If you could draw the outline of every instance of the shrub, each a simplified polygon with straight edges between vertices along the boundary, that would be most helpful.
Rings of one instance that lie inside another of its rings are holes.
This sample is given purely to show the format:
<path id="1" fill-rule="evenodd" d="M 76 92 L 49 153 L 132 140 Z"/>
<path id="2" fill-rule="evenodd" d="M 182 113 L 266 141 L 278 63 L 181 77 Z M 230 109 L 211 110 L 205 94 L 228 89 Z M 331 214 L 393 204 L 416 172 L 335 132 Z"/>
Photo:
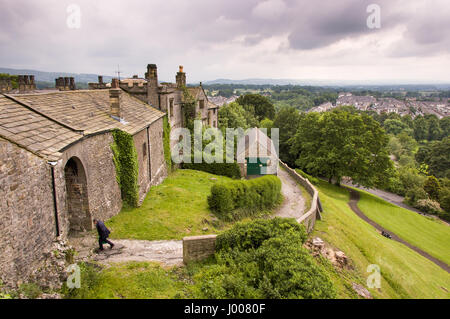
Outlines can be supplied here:
<path id="1" fill-rule="evenodd" d="M 271 175 L 266 176 L 250 180 L 225 182 L 216 184 L 211 187 L 211 193 L 208 197 L 208 204 L 211 210 L 220 218 L 224 220 L 240 219 L 247 215 L 252 215 L 263 210 L 272 208 L 281 201 L 281 181 L 277 176 Z"/>
<path id="2" fill-rule="evenodd" d="M 413 206 L 422 211 L 433 214 L 437 214 L 442 211 L 441 207 L 440 207 L 439 203 L 431 199 L 419 199 Z"/>
<path id="3" fill-rule="evenodd" d="M 440 185 L 436 177 L 432 176 L 428 176 L 428 177 L 425 182 L 423 187 L 426 192 L 427 192 L 431 199 L 436 200 L 439 198 L 440 186 Z"/>
<path id="4" fill-rule="evenodd" d="M 310 175 L 299 169 L 295 169 L 296 172 L 303 177 L 309 180 L 312 184 L 317 185 L 319 183 L 319 179 Z"/>
<path id="5" fill-rule="evenodd" d="M 209 163 L 203 162 L 201 163 L 183 163 L 183 168 L 186 169 L 198 170 L 217 175 L 225 176 L 236 179 L 240 179 L 241 177 L 240 166 L 236 163 Z"/>
<path id="6" fill-rule="evenodd" d="M 304 226 L 296 222 L 296 219 L 280 218 L 274 218 L 267 220 L 261 219 L 245 223 L 238 223 L 231 229 L 223 233 L 217 237 L 216 244 L 217 250 L 225 250 L 233 248 L 237 248 L 240 250 L 245 250 L 253 248 L 258 248 L 267 239 L 278 236 L 290 231 L 294 232 L 298 237 L 300 244 L 303 244 L 306 240 L 307 234 Z"/>
<path id="7" fill-rule="evenodd" d="M 271 220 L 258 220 L 247 223 L 239 223 L 229 230 L 218 236 L 215 257 L 216 263 L 212 265 L 206 265 L 194 277 L 195 283 L 195 296 L 201 298 L 334 298 L 336 293 L 332 283 L 321 266 L 315 264 L 313 258 L 302 245 L 306 239 L 306 232 L 304 226 L 300 225 L 293 219 L 286 219 L 276 218 Z"/>
<path id="8" fill-rule="evenodd" d="M 408 190 L 405 197 L 404 202 L 406 202 L 406 203 L 414 206 L 418 200 L 425 199 L 429 198 L 428 197 L 427 193 L 425 191 L 422 187 L 417 186 Z"/>
<path id="9" fill-rule="evenodd" d="M 442 187 L 439 194 L 439 202 L 442 209 L 446 212 L 450 213 L 450 187 Z"/>

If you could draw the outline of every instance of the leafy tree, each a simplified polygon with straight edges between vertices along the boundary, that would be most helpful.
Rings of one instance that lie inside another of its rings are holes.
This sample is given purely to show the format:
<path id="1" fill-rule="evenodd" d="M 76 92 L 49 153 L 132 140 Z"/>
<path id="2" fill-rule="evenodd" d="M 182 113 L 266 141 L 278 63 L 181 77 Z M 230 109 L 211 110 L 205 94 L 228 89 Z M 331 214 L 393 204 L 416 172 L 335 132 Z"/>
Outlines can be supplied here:
<path id="1" fill-rule="evenodd" d="M 265 118 L 274 119 L 275 115 L 275 108 L 271 101 L 268 98 L 258 94 L 246 94 L 240 97 L 235 101 L 239 104 L 245 106 L 243 107 L 253 113 L 256 118 L 260 121 Z"/>
<path id="2" fill-rule="evenodd" d="M 437 177 L 450 177 L 450 136 L 441 141 L 437 141 L 432 143 L 430 147 L 430 152 L 428 158 L 425 159 L 425 163 L 429 165 L 429 169 L 431 174 Z"/>
<path id="3" fill-rule="evenodd" d="M 442 131 L 442 138 L 445 138 L 450 136 L 450 117 L 446 116 L 448 117 L 443 117 L 439 122 L 440 127 Z"/>
<path id="4" fill-rule="evenodd" d="M 426 140 L 428 137 L 428 124 L 424 117 L 423 116 L 419 116 L 414 119 L 414 137 L 417 141 Z"/>
<path id="5" fill-rule="evenodd" d="M 271 136 L 271 129 L 273 128 L 274 122 L 271 120 L 267 118 L 263 119 L 265 120 L 262 120 L 259 126 L 259 127 L 268 129 L 267 130 L 267 133 L 270 138 Z"/>
<path id="6" fill-rule="evenodd" d="M 394 119 L 387 119 L 384 123 L 384 127 L 387 133 L 396 135 L 400 133 L 407 128 L 408 128 L 407 124 L 406 124 L 400 120 Z"/>
<path id="7" fill-rule="evenodd" d="M 440 185 L 438 180 L 433 176 L 428 176 L 424 184 L 424 190 L 427 192 L 431 199 L 436 200 L 438 200 L 439 199 Z"/>
<path id="8" fill-rule="evenodd" d="M 218 120 L 218 126 L 221 130 L 225 131 L 226 128 L 237 128 L 241 127 L 241 128 L 245 129 L 249 127 L 247 123 L 246 113 L 243 107 L 235 102 L 229 104 L 220 108 L 219 107 Z"/>
<path id="9" fill-rule="evenodd" d="M 353 181 L 367 187 L 379 186 L 387 183 L 386 175 L 392 167 L 392 163 L 389 158 L 387 150 L 388 137 L 378 123 L 370 117 L 364 114 L 354 114 L 337 109 L 333 111 L 320 114 L 316 113 L 310 113 L 301 118 L 291 149 L 293 154 L 300 154 L 296 162 L 299 167 L 315 175 L 327 176 L 330 183 L 334 178 L 338 185 L 342 177 L 347 176 L 351 177 Z"/>
<path id="10" fill-rule="evenodd" d="M 441 131 L 439 120 L 437 116 L 433 114 L 428 114 L 424 116 L 425 121 L 426 119 L 428 130 L 428 134 L 427 139 L 430 141 L 435 140 L 439 140 L 442 136 L 442 129 Z"/>
<path id="11" fill-rule="evenodd" d="M 298 154 L 291 155 L 290 151 L 291 145 L 290 140 L 295 134 L 297 130 L 301 116 L 297 109 L 293 107 L 283 107 L 277 114 L 273 123 L 273 127 L 279 129 L 279 156 L 282 161 L 286 162 L 289 166 L 294 166 Z"/>

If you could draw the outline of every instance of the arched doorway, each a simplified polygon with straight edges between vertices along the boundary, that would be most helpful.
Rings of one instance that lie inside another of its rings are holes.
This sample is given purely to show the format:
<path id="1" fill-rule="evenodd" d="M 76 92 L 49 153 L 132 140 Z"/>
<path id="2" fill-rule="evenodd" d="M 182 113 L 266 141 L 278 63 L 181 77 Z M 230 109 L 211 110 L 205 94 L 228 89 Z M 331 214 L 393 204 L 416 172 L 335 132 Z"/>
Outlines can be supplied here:
<path id="1" fill-rule="evenodd" d="M 87 180 L 84 168 L 80 160 L 76 157 L 72 157 L 67 162 L 65 168 L 66 196 L 66 204 L 69 220 L 69 234 L 72 234 L 92 229 L 91 214 L 90 216 L 88 201 Z"/>

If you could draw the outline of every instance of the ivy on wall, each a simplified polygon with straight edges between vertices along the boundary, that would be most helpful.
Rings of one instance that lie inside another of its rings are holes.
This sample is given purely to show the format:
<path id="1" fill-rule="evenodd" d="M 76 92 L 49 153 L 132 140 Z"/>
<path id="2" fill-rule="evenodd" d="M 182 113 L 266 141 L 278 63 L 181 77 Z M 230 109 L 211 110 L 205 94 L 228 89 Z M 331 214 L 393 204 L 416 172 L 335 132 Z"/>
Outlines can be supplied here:
<path id="1" fill-rule="evenodd" d="M 122 200 L 129 205 L 133 207 L 137 207 L 139 202 L 139 190 L 138 177 L 139 171 L 137 154 L 132 135 L 118 129 L 114 129 L 112 133 L 115 142 L 110 145 L 113 153 L 113 159 L 116 169 L 116 173 L 117 181 L 120 187 L 121 191 Z"/>
<path id="2" fill-rule="evenodd" d="M 163 138 L 164 156 L 167 167 L 167 170 L 170 171 L 172 170 L 172 161 L 171 157 L 170 140 L 171 129 L 168 121 L 167 114 L 163 119 Z"/>
<path id="3" fill-rule="evenodd" d="M 184 123 L 186 128 L 188 128 L 193 134 L 194 125 L 194 121 L 196 118 L 195 109 L 197 101 L 196 100 L 189 92 L 186 87 L 183 87 L 183 95 L 184 99 L 183 108 Z"/>

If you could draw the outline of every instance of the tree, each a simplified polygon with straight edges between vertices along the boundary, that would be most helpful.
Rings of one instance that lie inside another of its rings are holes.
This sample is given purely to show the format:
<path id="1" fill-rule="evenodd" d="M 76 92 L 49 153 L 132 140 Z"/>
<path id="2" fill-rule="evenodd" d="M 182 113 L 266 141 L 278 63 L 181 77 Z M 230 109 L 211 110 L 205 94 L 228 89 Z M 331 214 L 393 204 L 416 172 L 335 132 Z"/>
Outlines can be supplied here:
<path id="1" fill-rule="evenodd" d="M 312 174 L 326 176 L 330 183 L 334 178 L 338 185 L 342 177 L 349 176 L 357 183 L 369 187 L 385 185 L 388 181 L 388 173 L 392 168 L 392 162 L 389 158 L 387 148 L 388 138 L 385 132 L 375 120 L 364 114 L 354 114 L 340 110 L 334 110 L 331 112 L 319 113 L 310 113 L 301 118 L 296 134 L 293 140 L 291 149 L 294 154 L 299 154 L 296 163 L 299 167 Z"/>
<path id="2" fill-rule="evenodd" d="M 273 123 L 273 127 L 279 129 L 279 156 L 281 160 L 285 162 L 290 166 L 294 166 L 296 160 L 298 156 L 298 154 L 291 155 L 290 150 L 291 146 L 290 144 L 290 140 L 295 134 L 297 130 L 301 116 L 297 109 L 293 107 L 283 107 L 277 114 Z"/>
<path id="3" fill-rule="evenodd" d="M 235 102 L 233 102 L 223 107 L 219 108 L 218 119 L 218 127 L 224 132 L 226 128 L 241 128 L 245 129 L 249 127 L 246 117 L 247 113 L 242 106 Z"/>
<path id="4" fill-rule="evenodd" d="M 273 121 L 267 118 L 263 119 L 265 120 L 262 120 L 259 126 L 259 127 L 268 129 L 267 130 L 267 134 L 270 138 L 271 136 L 271 129 L 272 129 L 274 124 Z"/>
<path id="5" fill-rule="evenodd" d="M 426 140 L 428 137 L 428 124 L 424 117 L 423 116 L 419 116 L 414 119 L 414 137 L 417 141 Z"/>
<path id="6" fill-rule="evenodd" d="M 436 200 L 440 199 L 439 198 L 439 193 L 441 188 L 438 180 L 433 176 L 428 176 L 424 184 L 424 190 L 427 192 L 431 199 Z"/>
<path id="7" fill-rule="evenodd" d="M 438 140 L 441 138 L 442 134 L 442 129 L 441 131 L 439 120 L 437 116 L 433 114 L 427 114 L 423 117 L 427 123 L 428 132 L 427 139 L 430 141 L 434 140 Z"/>
<path id="8" fill-rule="evenodd" d="M 396 135 L 400 133 L 404 130 L 408 128 L 407 124 L 403 123 L 401 120 L 393 119 L 386 119 L 384 123 L 384 127 L 387 133 Z"/>
<path id="9" fill-rule="evenodd" d="M 274 119 L 275 115 L 275 108 L 271 101 L 268 98 L 258 94 L 246 94 L 240 97 L 235 101 L 241 105 L 247 110 L 253 113 L 256 118 L 260 121 L 265 118 Z"/>
<path id="10" fill-rule="evenodd" d="M 425 159 L 425 163 L 429 165 L 429 169 L 431 174 L 437 177 L 450 177 L 450 136 L 441 141 L 437 141 L 432 143 L 430 147 L 430 152 L 428 158 Z"/>

